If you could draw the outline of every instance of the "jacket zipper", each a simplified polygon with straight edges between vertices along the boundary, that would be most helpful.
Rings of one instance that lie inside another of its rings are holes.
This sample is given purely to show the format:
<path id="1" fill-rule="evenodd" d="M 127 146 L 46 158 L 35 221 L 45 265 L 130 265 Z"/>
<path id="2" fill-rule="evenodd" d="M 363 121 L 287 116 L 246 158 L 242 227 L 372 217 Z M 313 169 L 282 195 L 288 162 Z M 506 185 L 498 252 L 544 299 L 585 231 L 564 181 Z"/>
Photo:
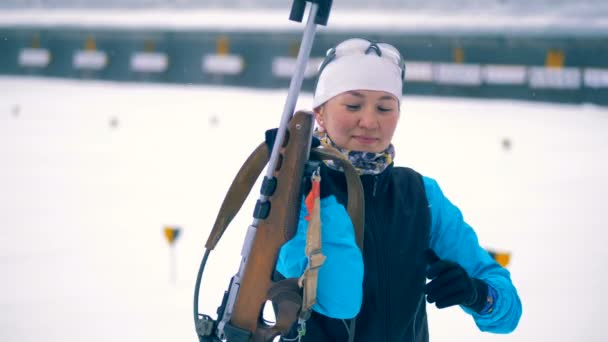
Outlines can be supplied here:
<path id="1" fill-rule="evenodd" d="M 376 244 L 381 243 L 383 248 L 376 249 L 377 258 L 377 265 L 378 269 L 382 271 L 381 276 L 379 280 L 379 284 L 381 284 L 383 292 L 385 305 L 383 314 L 385 318 L 384 320 L 384 340 L 389 341 L 388 327 L 390 326 L 389 321 L 390 318 L 389 313 L 389 306 L 390 302 L 389 295 L 388 280 L 389 275 L 384 262 L 378 262 L 381 259 L 377 256 L 382 255 L 385 259 L 383 260 L 388 260 L 388 248 L 383 244 L 386 244 L 386 235 L 381 232 L 378 232 L 378 236 L 376 238 Z M 373 176 L 372 197 L 376 197 L 377 186 L 379 177 L 376 175 Z M 376 206 L 372 202 L 371 209 L 373 216 L 374 222 L 376 222 Z M 386 281 L 382 281 L 383 276 L 386 277 Z"/>
<path id="2" fill-rule="evenodd" d="M 378 176 L 374 176 L 373 179 L 373 184 L 372 197 L 375 197 L 376 196 L 377 184 Z"/>
<path id="3" fill-rule="evenodd" d="M 385 281 L 386 279 L 385 288 L 385 309 L 386 311 L 385 316 L 386 318 L 385 323 L 385 327 L 387 342 L 390 336 L 391 318 L 390 314 L 391 298 L 390 292 L 391 284 L 391 276 L 390 263 L 386 263 L 384 268 L 385 274 Z M 390 260 L 390 256 L 391 250 L 388 245 L 392 240 L 384 238 L 387 245 L 383 246 L 385 256 L 385 260 Z M 385 238 L 388 234 L 388 232 L 385 232 Z"/>

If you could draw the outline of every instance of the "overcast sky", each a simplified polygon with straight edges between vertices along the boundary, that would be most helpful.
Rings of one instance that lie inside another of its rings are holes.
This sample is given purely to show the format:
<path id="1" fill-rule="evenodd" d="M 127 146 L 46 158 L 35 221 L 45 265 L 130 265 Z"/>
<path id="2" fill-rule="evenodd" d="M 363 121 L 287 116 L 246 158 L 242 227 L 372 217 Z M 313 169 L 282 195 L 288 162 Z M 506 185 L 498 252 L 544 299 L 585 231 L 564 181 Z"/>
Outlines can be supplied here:
<path id="1" fill-rule="evenodd" d="M 559 9 L 567 9 L 573 11 L 575 15 L 582 11 L 602 15 L 608 14 L 607 0 L 461 0 L 455 1 L 449 0 L 338 0 L 334 2 L 334 8 L 370 8 L 415 9 L 466 10 L 474 8 L 492 9 L 504 11 L 520 10 L 533 11 L 539 10 L 553 11 Z M 210 7 L 233 8 L 289 8 L 293 1 L 279 0 L 207 0 L 203 1 L 197 0 L 1 0 L 0 8 L 76 8 L 150 7 Z"/>

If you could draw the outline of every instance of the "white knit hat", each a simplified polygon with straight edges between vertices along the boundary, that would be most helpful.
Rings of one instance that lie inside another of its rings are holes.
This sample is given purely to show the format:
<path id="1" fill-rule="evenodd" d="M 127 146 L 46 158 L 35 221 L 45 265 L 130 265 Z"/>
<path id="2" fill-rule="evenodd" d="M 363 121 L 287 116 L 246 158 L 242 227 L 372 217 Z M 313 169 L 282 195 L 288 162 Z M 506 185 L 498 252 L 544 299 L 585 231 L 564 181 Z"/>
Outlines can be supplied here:
<path id="1" fill-rule="evenodd" d="M 366 90 L 385 91 L 395 96 L 398 101 L 401 101 L 403 83 L 402 70 L 397 64 L 387 58 L 383 58 L 374 53 L 355 53 L 338 57 L 332 60 L 321 70 L 316 87 L 313 100 L 313 108 L 316 108 L 335 96 L 347 91 L 356 90 Z"/>

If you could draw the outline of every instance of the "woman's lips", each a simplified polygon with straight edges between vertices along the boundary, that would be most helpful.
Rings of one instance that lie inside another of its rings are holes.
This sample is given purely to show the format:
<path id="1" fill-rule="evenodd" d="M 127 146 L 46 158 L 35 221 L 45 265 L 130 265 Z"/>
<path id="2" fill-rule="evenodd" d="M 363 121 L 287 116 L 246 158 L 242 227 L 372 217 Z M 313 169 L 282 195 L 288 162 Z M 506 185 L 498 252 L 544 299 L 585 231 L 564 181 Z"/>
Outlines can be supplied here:
<path id="1" fill-rule="evenodd" d="M 378 141 L 378 139 L 373 137 L 363 136 L 353 136 L 354 139 L 363 144 L 372 144 Z"/>

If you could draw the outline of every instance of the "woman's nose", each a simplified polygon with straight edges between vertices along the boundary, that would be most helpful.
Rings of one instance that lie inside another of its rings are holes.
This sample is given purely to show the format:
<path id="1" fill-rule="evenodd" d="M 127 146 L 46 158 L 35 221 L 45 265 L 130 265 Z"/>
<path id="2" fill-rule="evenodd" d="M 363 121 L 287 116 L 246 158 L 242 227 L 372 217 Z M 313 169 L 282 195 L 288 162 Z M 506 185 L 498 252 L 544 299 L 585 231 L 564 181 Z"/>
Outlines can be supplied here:
<path id="1" fill-rule="evenodd" d="M 378 127 L 378 121 L 376 115 L 370 110 L 364 110 L 361 114 L 361 116 L 359 120 L 359 125 L 361 128 L 370 129 L 374 129 Z"/>

